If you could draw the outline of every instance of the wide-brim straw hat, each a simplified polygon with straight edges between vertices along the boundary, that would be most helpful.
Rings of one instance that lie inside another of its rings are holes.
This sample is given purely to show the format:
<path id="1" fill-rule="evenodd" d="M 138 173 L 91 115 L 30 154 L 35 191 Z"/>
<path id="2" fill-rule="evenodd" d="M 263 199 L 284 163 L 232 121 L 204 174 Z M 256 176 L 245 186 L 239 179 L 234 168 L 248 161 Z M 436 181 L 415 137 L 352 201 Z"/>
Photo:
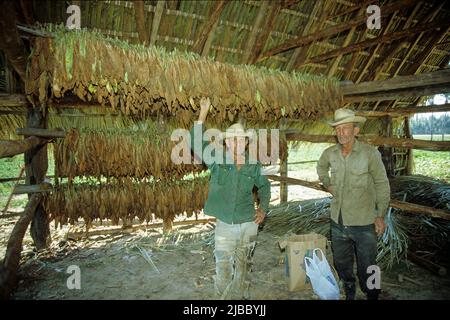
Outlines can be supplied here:
<path id="1" fill-rule="evenodd" d="M 335 111 L 334 116 L 334 121 L 328 122 L 330 126 L 334 127 L 341 124 L 350 123 L 363 123 L 366 121 L 366 117 L 356 116 L 354 111 L 350 109 L 340 108 Z"/>
<path id="2" fill-rule="evenodd" d="M 222 132 L 222 139 L 238 137 L 246 137 L 250 139 L 250 140 L 254 138 L 254 133 L 250 131 L 246 131 L 244 127 L 241 123 L 236 123 L 227 128 L 225 132 Z"/>

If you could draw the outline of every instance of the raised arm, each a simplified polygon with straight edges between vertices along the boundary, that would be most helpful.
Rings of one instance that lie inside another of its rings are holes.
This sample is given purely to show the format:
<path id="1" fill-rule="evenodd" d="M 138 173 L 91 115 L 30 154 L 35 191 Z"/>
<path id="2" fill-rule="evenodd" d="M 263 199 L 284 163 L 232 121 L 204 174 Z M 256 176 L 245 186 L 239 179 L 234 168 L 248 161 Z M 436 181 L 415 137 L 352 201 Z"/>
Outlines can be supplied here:
<path id="1" fill-rule="evenodd" d="M 203 125 L 206 120 L 211 105 L 210 103 L 210 99 L 203 97 L 200 101 L 200 112 L 198 120 L 194 122 L 194 123 L 190 131 L 190 147 L 193 152 L 195 157 L 197 161 L 201 159 L 203 161 L 203 151 L 208 144 L 208 142 L 203 140 L 203 134 L 205 130 Z M 190 102 L 193 107 L 195 104 L 192 98 L 190 98 Z M 208 168 L 210 166 L 207 164 Z"/>

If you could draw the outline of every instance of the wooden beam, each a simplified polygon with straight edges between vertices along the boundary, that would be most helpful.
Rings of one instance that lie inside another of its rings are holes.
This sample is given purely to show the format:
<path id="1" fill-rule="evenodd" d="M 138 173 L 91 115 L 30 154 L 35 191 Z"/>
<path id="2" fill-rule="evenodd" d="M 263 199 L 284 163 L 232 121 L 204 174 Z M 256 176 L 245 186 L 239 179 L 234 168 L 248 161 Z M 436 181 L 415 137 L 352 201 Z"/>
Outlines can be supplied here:
<path id="1" fill-rule="evenodd" d="M 205 21 L 200 29 L 196 40 L 191 50 L 195 52 L 204 56 L 207 55 L 207 52 L 203 52 L 207 41 L 209 37 L 213 34 L 214 30 L 214 26 L 216 26 L 222 12 L 225 6 L 228 2 L 228 0 L 221 0 L 213 3 L 213 8 L 209 16 Z"/>
<path id="2" fill-rule="evenodd" d="M 145 24 L 146 19 L 145 18 L 144 0 L 134 0 L 133 3 L 135 13 L 136 27 L 136 28 L 138 32 L 139 40 L 144 46 L 149 44 L 149 39 L 147 31 Z"/>
<path id="3" fill-rule="evenodd" d="M 343 56 L 344 55 L 338 55 L 333 61 L 331 66 L 328 72 L 328 77 L 332 77 L 335 73 Z M 348 33 L 342 45 L 342 47 L 346 47 L 352 42 L 354 34 L 356 30 L 357 26 L 353 26 Z M 357 14 L 357 16 L 363 15 L 367 7 L 362 7 Z M 391 22 L 390 20 L 389 24 L 389 26 Z M 386 30 L 388 27 L 384 29 Z"/>
<path id="4" fill-rule="evenodd" d="M 282 8 L 281 6 L 281 2 L 275 1 L 273 3 L 266 21 L 265 22 L 261 32 L 257 38 L 255 46 L 253 49 L 249 59 L 248 64 L 255 64 L 258 59 L 270 35 L 270 32 L 274 29 L 276 19 L 278 15 Z"/>
<path id="5" fill-rule="evenodd" d="M 403 72 L 400 73 L 404 75 L 414 74 L 418 73 L 421 66 L 425 63 L 435 47 L 435 45 L 445 38 L 447 34 L 450 29 L 450 25 L 446 27 L 448 28 L 444 28 L 439 32 L 435 33 L 431 38 L 426 46 L 421 52 L 417 58 L 416 56 L 414 60 L 415 62 L 411 65 Z"/>
<path id="6" fill-rule="evenodd" d="M 318 41 L 335 36 L 340 33 L 347 30 L 351 29 L 352 27 L 361 25 L 366 23 L 367 19 L 366 14 L 351 21 L 347 21 L 334 26 L 303 37 L 300 37 L 295 39 L 289 40 L 279 45 L 264 52 L 257 61 L 261 61 L 271 56 Z M 399 0 L 392 4 L 387 5 L 381 7 L 381 15 L 382 17 L 390 14 L 398 10 L 406 8 L 414 4 L 413 1 L 407 0 Z"/>
<path id="7" fill-rule="evenodd" d="M 354 52 L 356 53 L 353 53 L 351 58 L 345 67 L 345 73 L 342 79 L 340 80 L 347 81 L 351 81 L 352 79 L 352 74 L 355 68 L 357 61 L 359 57 L 359 52 Z M 357 38 L 357 41 L 366 38 L 367 35 L 369 30 L 368 28 L 364 28 L 364 31 L 360 33 L 359 38 Z"/>
<path id="8" fill-rule="evenodd" d="M 13 140 L 0 140 L 0 158 L 9 157 L 14 156 L 18 154 L 24 153 L 34 148 L 44 144 L 47 140 L 43 139 L 33 136 L 27 138 L 23 140 L 11 141 Z"/>
<path id="9" fill-rule="evenodd" d="M 420 40 L 425 33 L 424 32 L 420 32 L 417 36 L 414 41 L 410 46 L 402 61 L 400 63 L 393 75 L 393 77 L 397 76 L 402 69 L 403 66 L 406 62 Z M 431 9 L 430 13 L 428 13 L 424 20 L 423 24 L 428 21 L 429 22 L 434 20 L 435 18 L 439 13 L 447 1 L 448 0 L 444 0 L 439 4 L 432 8 Z"/>
<path id="10" fill-rule="evenodd" d="M 401 48 L 405 47 L 404 46 L 410 38 L 406 37 L 408 38 L 397 41 L 392 44 L 385 50 L 389 54 L 385 57 L 380 57 L 377 62 L 372 65 L 369 72 L 365 77 L 366 80 L 377 80 L 382 71 L 388 63 L 391 63 L 391 60 Z M 423 4 L 420 0 L 416 5 L 403 26 L 402 29 L 403 30 L 410 28 L 413 22 L 414 18 Z M 426 18 L 425 22 L 429 20 Z"/>
<path id="11" fill-rule="evenodd" d="M 41 184 L 36 184 L 30 185 L 20 184 L 16 185 L 16 186 L 13 191 L 13 194 L 26 194 L 43 193 L 50 192 L 54 189 L 53 188 L 52 184 L 48 183 L 39 183 Z"/>
<path id="12" fill-rule="evenodd" d="M 391 42 L 400 39 L 410 36 L 416 33 L 430 31 L 436 29 L 447 29 L 449 22 L 448 18 L 444 20 L 437 20 L 424 25 L 418 25 L 413 27 L 409 29 L 400 31 L 370 39 L 351 45 L 341 48 L 336 49 L 314 57 L 306 61 L 305 60 L 305 64 L 310 63 L 319 63 L 337 56 L 346 54 L 362 50 L 366 48 L 374 46 L 378 44 Z"/>
<path id="13" fill-rule="evenodd" d="M 402 210 L 407 212 L 427 215 L 432 217 L 441 219 L 450 220 L 450 212 L 445 210 L 439 209 L 411 203 L 398 200 L 394 199 L 391 199 L 390 203 L 390 207 Z M 297 185 L 301 185 L 310 188 L 325 192 L 329 192 L 324 189 L 323 185 L 319 181 L 313 182 L 307 181 L 299 179 L 291 178 L 283 178 L 279 176 L 268 175 L 268 179 L 276 181 L 284 181 L 290 184 Z"/>
<path id="14" fill-rule="evenodd" d="M 304 47 L 296 48 L 293 53 L 286 67 L 286 71 L 290 72 L 297 68 L 298 64 L 306 60 L 308 50 L 309 46 Z M 307 23 L 305 27 L 303 28 L 301 36 L 305 36 L 312 30 L 312 26 L 318 23 L 315 23 L 315 18 L 323 4 L 319 1 L 317 1 L 314 6 L 310 15 Z M 319 20 L 319 21 L 323 21 L 326 16 L 326 11 L 325 9 L 328 3 L 324 4 L 323 12 Z"/>
<path id="15" fill-rule="evenodd" d="M 356 111 L 356 115 L 367 117 L 380 117 L 384 116 L 389 115 L 393 117 L 402 117 L 414 114 L 422 113 L 439 112 L 450 112 L 450 102 L 449 104 L 437 105 L 419 106 L 421 107 L 413 106 L 413 105 L 405 107 L 400 107 L 384 111 L 366 111 L 364 110 Z"/>
<path id="16" fill-rule="evenodd" d="M 20 128 L 16 129 L 16 135 L 32 136 L 50 138 L 64 138 L 66 134 L 64 130 L 52 130 L 36 128 Z"/>
<path id="17" fill-rule="evenodd" d="M 248 63 L 258 35 L 261 25 L 262 24 L 267 13 L 266 12 L 268 8 L 270 2 L 266 0 L 262 0 L 261 3 L 250 34 L 248 39 L 246 48 L 242 57 L 241 63 L 244 63 L 242 64 Z"/>
<path id="18" fill-rule="evenodd" d="M 360 83 L 365 75 L 366 72 L 368 68 L 372 65 L 376 55 L 378 54 L 378 50 L 382 47 L 382 43 L 378 43 L 372 50 L 369 56 L 361 69 L 360 68 L 359 74 L 356 78 L 354 82 L 356 83 Z M 397 12 L 394 12 L 390 18 L 388 23 L 383 29 L 382 36 L 386 35 L 389 30 L 394 22 L 397 14 Z"/>
<path id="19" fill-rule="evenodd" d="M 9 299 L 17 283 L 17 273 L 21 256 L 23 238 L 28 227 L 35 213 L 38 206 L 42 200 L 42 194 L 33 194 L 27 204 L 23 214 L 17 222 L 14 227 L 9 238 L 4 259 L 0 267 L 0 299 Z"/>
<path id="20" fill-rule="evenodd" d="M 320 182 L 312 182 L 304 180 L 302 180 L 294 178 L 277 176 L 278 175 L 267 175 L 267 178 L 271 180 L 276 181 L 288 183 L 294 185 L 300 185 L 314 189 L 325 192 L 328 192 L 323 186 Z"/>
<path id="21" fill-rule="evenodd" d="M 391 198 L 390 205 L 394 208 L 396 208 L 404 211 L 413 213 L 424 214 L 435 218 L 439 218 L 447 220 L 450 220 L 450 212 L 446 211 L 447 210 L 438 209 L 421 205 L 410 203 L 398 200 L 392 199 Z"/>
<path id="22" fill-rule="evenodd" d="M 15 1 L 1 1 L 0 20 L 0 50 L 4 51 L 6 57 L 23 82 L 25 82 L 26 76 L 26 69 L 28 53 L 22 40 L 19 35 L 16 24 L 17 19 L 16 16 Z"/>
<path id="23" fill-rule="evenodd" d="M 155 14 L 153 19 L 152 26 L 150 42 L 151 45 L 155 45 L 158 35 L 159 28 L 162 16 L 164 10 L 165 2 L 164 0 L 158 0 L 155 11 Z"/>
<path id="24" fill-rule="evenodd" d="M 21 94 L 0 94 L 0 107 L 22 107 L 29 106 L 29 103 L 26 98 L 25 95 Z"/>
<path id="25" fill-rule="evenodd" d="M 390 138 L 377 136 L 361 135 L 358 140 L 365 143 L 378 146 L 394 147 L 419 149 L 435 151 L 450 151 L 450 141 L 431 141 L 415 139 L 395 138 Z M 286 137 L 287 141 L 304 141 L 316 143 L 337 143 L 336 136 L 332 135 L 309 135 L 300 133 L 296 130 L 286 130 Z"/>
<path id="26" fill-rule="evenodd" d="M 333 20 L 339 17 L 349 14 L 362 8 L 366 9 L 368 5 L 375 3 L 372 1 L 374 0 L 366 0 L 366 1 L 358 3 L 354 5 L 349 8 L 342 11 L 328 18 L 329 20 Z"/>
<path id="27" fill-rule="evenodd" d="M 437 94 L 444 94 L 450 91 L 450 84 L 445 84 L 439 85 L 419 88 L 414 88 L 404 89 L 382 92 L 378 92 L 370 94 L 364 95 L 358 95 L 344 96 L 344 103 L 364 102 L 383 101 L 387 100 L 408 99 L 412 97 L 419 97 L 432 95 Z"/>
<path id="28" fill-rule="evenodd" d="M 357 84 L 345 83 L 340 86 L 344 96 L 359 95 L 366 95 L 371 93 L 388 92 L 403 89 L 414 89 L 439 85 L 445 85 L 450 83 L 450 68 L 429 73 L 425 73 L 417 75 L 399 76 L 389 79 L 378 81 L 370 81 Z"/>

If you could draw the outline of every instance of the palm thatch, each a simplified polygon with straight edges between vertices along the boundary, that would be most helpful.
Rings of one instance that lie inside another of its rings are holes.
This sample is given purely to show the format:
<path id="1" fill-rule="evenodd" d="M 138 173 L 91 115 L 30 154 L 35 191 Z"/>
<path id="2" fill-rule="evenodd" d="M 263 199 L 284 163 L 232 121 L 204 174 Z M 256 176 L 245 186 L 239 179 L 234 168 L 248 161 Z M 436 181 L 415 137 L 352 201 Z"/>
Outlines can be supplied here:
<path id="1" fill-rule="evenodd" d="M 293 201 L 273 207 L 269 212 L 265 228 L 266 230 L 278 235 L 291 234 L 319 233 L 330 239 L 330 208 L 331 198 L 325 198 L 300 201 Z M 381 269 L 389 269 L 406 258 L 408 243 L 404 227 L 401 224 L 399 218 L 396 214 L 389 212 L 385 219 L 387 226 L 386 230 L 382 237 L 378 237 L 378 248 L 377 262 Z"/>

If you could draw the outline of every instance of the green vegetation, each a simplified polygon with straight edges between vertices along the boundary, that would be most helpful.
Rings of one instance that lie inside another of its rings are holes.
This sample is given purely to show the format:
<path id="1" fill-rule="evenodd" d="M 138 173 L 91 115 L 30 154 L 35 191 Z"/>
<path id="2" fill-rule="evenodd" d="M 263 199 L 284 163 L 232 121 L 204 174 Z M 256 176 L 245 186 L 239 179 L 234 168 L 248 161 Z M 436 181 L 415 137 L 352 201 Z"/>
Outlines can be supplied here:
<path id="1" fill-rule="evenodd" d="M 0 159 L 0 179 L 4 179 L 9 178 L 18 177 L 21 167 L 24 163 L 24 156 L 21 154 L 13 157 L 5 158 Z M 0 183 L 0 211 L 3 209 L 9 196 L 17 181 L 9 182 Z M 9 207 L 22 206 L 26 204 L 27 200 L 26 196 L 24 197 L 21 195 L 15 195 L 12 200 Z M 50 176 L 54 175 L 54 166 L 53 153 L 49 150 L 49 162 L 48 175 Z M 19 183 L 24 183 L 24 181 L 19 181 Z"/>
<path id="2" fill-rule="evenodd" d="M 450 181 L 450 152 L 437 152 L 421 150 L 413 150 L 414 162 L 414 167 L 413 174 L 419 174 L 447 181 Z"/>

